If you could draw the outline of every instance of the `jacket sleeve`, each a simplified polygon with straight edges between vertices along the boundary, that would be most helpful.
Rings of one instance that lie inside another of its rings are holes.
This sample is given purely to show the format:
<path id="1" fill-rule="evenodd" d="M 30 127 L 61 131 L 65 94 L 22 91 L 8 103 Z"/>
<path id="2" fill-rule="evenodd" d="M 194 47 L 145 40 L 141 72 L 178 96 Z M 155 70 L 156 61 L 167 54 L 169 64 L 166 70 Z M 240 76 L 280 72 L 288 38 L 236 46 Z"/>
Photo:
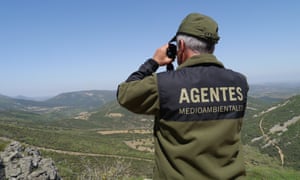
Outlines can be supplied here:
<path id="1" fill-rule="evenodd" d="M 125 82 L 121 83 L 118 87 L 117 95 L 117 99 L 120 105 L 131 111 L 135 113 L 144 114 L 156 114 L 159 110 L 159 105 L 158 92 L 156 74 L 153 73 L 158 69 L 159 66 L 154 60 L 150 59 L 140 66 L 139 70 L 131 74 Z"/>

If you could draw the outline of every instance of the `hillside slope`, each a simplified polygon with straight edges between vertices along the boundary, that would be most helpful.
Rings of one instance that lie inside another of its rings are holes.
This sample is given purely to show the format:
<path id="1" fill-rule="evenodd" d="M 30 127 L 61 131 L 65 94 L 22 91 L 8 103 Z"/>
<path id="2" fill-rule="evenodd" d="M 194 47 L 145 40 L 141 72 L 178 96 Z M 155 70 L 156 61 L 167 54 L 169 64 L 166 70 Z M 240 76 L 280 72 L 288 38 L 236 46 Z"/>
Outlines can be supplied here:
<path id="1" fill-rule="evenodd" d="M 102 128 L 111 129 L 151 129 L 152 131 L 154 117 L 153 116 L 145 115 L 140 115 L 130 112 L 124 108 L 119 105 L 117 101 L 113 101 L 106 104 L 98 111 L 94 113 L 90 116 L 88 120 L 93 122 L 97 122 L 100 123 Z"/>
<path id="2" fill-rule="evenodd" d="M 63 93 L 58 95 L 48 100 L 47 100 L 43 102 L 49 106 L 65 106 L 79 108 L 77 107 L 88 109 L 93 109 L 98 108 L 108 102 L 116 99 L 116 91 L 96 90 L 91 90 L 87 91 L 82 91 Z"/>
<path id="3" fill-rule="evenodd" d="M 300 170 L 300 156 L 298 152 L 300 152 L 300 143 L 299 139 L 300 135 L 300 95 L 292 97 L 277 104 L 264 109 L 264 110 L 249 114 L 245 121 L 243 131 L 243 141 L 248 144 L 259 148 L 261 152 L 266 153 L 273 157 L 277 157 L 281 162 L 283 166 L 289 166 L 294 168 Z"/>

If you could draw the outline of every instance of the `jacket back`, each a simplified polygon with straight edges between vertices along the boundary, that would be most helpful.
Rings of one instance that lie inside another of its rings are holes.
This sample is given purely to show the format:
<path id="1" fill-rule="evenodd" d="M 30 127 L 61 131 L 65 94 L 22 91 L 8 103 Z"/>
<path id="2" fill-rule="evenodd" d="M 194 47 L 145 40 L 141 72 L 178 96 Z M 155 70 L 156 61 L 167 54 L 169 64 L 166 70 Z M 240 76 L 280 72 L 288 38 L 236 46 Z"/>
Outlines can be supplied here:
<path id="1" fill-rule="evenodd" d="M 155 123 L 155 141 L 157 161 L 156 162 L 158 168 L 156 174 L 156 179 L 233 179 L 245 175 L 245 171 L 243 158 L 240 147 L 240 136 L 242 121 L 246 108 L 248 85 L 244 76 L 231 70 L 228 70 L 216 64 L 205 63 L 203 64 L 185 67 L 176 71 L 157 74 L 157 78 L 160 107 L 160 112 Z"/>

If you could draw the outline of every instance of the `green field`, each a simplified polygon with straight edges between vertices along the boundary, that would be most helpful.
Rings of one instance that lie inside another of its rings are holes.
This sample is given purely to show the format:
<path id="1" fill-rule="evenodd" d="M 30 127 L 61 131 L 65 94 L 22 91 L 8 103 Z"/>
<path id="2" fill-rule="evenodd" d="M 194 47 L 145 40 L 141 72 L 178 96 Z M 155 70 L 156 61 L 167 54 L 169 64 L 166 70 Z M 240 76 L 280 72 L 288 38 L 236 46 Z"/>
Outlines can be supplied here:
<path id="1" fill-rule="evenodd" d="M 120 177 L 130 179 L 136 179 L 151 178 L 153 167 L 153 154 L 148 152 L 143 152 L 132 149 L 125 145 L 124 141 L 128 140 L 137 139 L 149 138 L 152 134 L 132 134 L 134 133 L 122 134 L 102 135 L 94 130 L 88 130 L 51 128 L 21 127 L 11 124 L 4 124 L 3 121 L 0 125 L 0 136 L 17 140 L 27 145 L 46 148 L 41 151 L 43 156 L 51 158 L 54 160 L 61 176 L 65 179 L 85 179 L 89 178 L 94 179 L 109 177 Z M 271 177 L 271 179 L 295 179 L 300 178 L 300 173 L 290 168 L 284 168 L 280 166 L 279 160 L 260 153 L 257 149 L 250 146 L 245 146 L 245 154 L 248 179 L 267 179 Z M 0 145 L 2 150 L 8 142 L 1 140 Z M 80 152 L 83 154 L 72 154 L 72 152 Z M 57 152 L 52 150 L 61 150 Z"/>

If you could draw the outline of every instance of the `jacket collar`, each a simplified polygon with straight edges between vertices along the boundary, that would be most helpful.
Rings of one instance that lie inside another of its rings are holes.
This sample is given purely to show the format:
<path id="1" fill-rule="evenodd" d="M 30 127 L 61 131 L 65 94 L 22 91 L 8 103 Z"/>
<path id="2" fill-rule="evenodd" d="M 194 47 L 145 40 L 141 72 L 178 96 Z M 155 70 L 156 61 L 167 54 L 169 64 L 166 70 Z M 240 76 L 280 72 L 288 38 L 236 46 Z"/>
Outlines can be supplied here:
<path id="1" fill-rule="evenodd" d="M 179 69 L 186 67 L 193 66 L 200 66 L 206 64 L 210 64 L 218 66 L 224 68 L 224 65 L 219 61 L 217 59 L 213 54 L 200 54 L 202 55 L 198 55 L 192 56 L 192 57 L 188 59 L 183 63 L 179 66 L 176 68 Z"/>

